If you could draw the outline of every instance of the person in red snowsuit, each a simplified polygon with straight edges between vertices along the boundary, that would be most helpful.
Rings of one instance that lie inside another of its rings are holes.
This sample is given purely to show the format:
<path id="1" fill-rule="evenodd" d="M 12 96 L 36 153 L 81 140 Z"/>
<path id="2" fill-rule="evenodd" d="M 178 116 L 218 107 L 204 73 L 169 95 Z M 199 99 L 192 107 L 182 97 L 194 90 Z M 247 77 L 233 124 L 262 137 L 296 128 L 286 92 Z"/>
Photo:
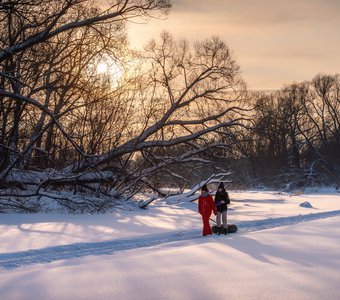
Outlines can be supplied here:
<path id="1" fill-rule="evenodd" d="M 212 235 L 212 231 L 210 226 L 209 219 L 213 211 L 216 216 L 217 213 L 215 204 L 213 198 L 209 193 L 209 191 L 206 185 L 203 185 L 201 189 L 201 195 L 199 196 L 198 203 L 198 210 L 202 217 L 203 223 L 203 236 L 210 235 Z"/>

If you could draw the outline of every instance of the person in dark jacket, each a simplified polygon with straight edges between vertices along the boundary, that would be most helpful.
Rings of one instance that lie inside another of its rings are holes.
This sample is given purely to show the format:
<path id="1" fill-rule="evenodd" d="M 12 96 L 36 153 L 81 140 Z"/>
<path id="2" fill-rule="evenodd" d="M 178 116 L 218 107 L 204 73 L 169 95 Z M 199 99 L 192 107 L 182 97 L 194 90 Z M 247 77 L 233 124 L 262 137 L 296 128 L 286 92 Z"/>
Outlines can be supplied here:
<path id="1" fill-rule="evenodd" d="M 223 182 L 221 182 L 218 187 L 218 189 L 215 195 L 215 200 L 214 200 L 216 208 L 217 208 L 217 234 L 221 234 L 222 233 L 226 234 L 227 232 L 228 225 L 227 224 L 227 216 L 228 204 L 230 204 L 230 199 L 228 194 L 225 189 Z M 222 225 L 221 222 L 221 218 L 222 220 Z M 223 228 L 222 226 L 223 223 Z"/>
<path id="2" fill-rule="evenodd" d="M 203 223 L 203 236 L 210 235 L 212 235 L 212 230 L 210 226 L 209 220 L 212 213 L 213 211 L 216 216 L 216 212 L 217 213 L 213 198 L 209 193 L 209 191 L 207 187 L 207 185 L 203 185 L 201 189 L 201 195 L 199 196 L 198 203 L 198 210 L 202 217 Z"/>

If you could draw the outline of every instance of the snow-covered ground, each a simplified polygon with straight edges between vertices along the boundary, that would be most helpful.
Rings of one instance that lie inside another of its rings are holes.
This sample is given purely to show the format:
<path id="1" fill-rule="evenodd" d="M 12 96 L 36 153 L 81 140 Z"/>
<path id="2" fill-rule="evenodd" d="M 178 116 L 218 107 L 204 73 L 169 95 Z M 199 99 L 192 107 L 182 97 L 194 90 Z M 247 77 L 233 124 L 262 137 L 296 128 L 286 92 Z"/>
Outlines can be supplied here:
<path id="1" fill-rule="evenodd" d="M 196 203 L 182 203 L 167 205 L 161 201 L 155 202 L 146 210 L 124 211 L 103 215 L 64 215 L 56 214 L 0 215 L 0 299 L 174 299 L 340 299 L 340 194 L 328 190 L 323 193 L 297 194 L 290 195 L 273 192 L 230 192 L 232 202 L 228 214 L 229 222 L 239 225 L 239 233 L 223 236 L 201 237 L 201 222 Z"/>

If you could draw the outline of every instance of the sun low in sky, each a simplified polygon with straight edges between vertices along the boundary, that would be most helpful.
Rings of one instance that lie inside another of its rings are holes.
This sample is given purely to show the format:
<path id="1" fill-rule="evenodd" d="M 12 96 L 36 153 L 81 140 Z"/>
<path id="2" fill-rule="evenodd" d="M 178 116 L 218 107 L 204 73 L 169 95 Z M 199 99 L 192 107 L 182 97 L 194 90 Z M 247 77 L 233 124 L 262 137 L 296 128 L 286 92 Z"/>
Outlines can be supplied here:
<path id="1" fill-rule="evenodd" d="M 130 29 L 130 41 L 133 47 L 141 49 L 146 42 L 152 38 L 157 38 L 162 31 L 168 31 L 178 38 L 185 38 L 193 42 L 197 40 L 207 38 L 213 35 L 218 36 L 227 42 L 241 68 L 243 76 L 251 89 L 279 89 L 285 84 L 289 84 L 295 81 L 311 80 L 317 73 L 335 74 L 340 72 L 340 36 L 339 32 L 340 24 L 340 0 L 287 0 L 281 1 L 261 0 L 173 0 L 173 6 L 166 20 L 153 20 L 146 24 L 131 24 Z"/>
<path id="2" fill-rule="evenodd" d="M 104 63 L 102 62 L 98 64 L 97 67 L 96 72 L 97 70 L 97 74 L 102 74 L 107 72 L 108 71 L 108 67 L 107 63 Z"/>
<path id="3" fill-rule="evenodd" d="M 109 58 L 106 58 L 105 61 L 101 61 L 97 63 L 96 68 L 96 73 L 99 75 L 106 75 L 110 77 L 111 81 L 112 82 L 116 82 L 121 78 L 123 74 L 122 70 L 115 61 Z"/>

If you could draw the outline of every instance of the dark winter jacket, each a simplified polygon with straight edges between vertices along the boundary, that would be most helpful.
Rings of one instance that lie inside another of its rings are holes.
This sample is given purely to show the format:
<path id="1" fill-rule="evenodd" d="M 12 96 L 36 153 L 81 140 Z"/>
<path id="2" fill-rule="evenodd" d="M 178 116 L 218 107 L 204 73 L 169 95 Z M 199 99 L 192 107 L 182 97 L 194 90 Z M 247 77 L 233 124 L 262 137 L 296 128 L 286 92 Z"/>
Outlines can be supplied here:
<path id="1" fill-rule="evenodd" d="M 213 198 L 209 193 L 205 193 L 201 195 L 200 194 L 198 201 L 198 210 L 201 215 L 208 215 L 210 216 L 213 211 L 215 215 L 216 213 L 216 209 Z"/>
<path id="2" fill-rule="evenodd" d="M 214 200 L 217 210 L 217 211 L 222 212 L 228 209 L 227 205 L 230 204 L 230 199 L 228 194 L 226 191 L 222 191 L 222 192 L 217 191 L 215 196 L 215 200 Z"/>

